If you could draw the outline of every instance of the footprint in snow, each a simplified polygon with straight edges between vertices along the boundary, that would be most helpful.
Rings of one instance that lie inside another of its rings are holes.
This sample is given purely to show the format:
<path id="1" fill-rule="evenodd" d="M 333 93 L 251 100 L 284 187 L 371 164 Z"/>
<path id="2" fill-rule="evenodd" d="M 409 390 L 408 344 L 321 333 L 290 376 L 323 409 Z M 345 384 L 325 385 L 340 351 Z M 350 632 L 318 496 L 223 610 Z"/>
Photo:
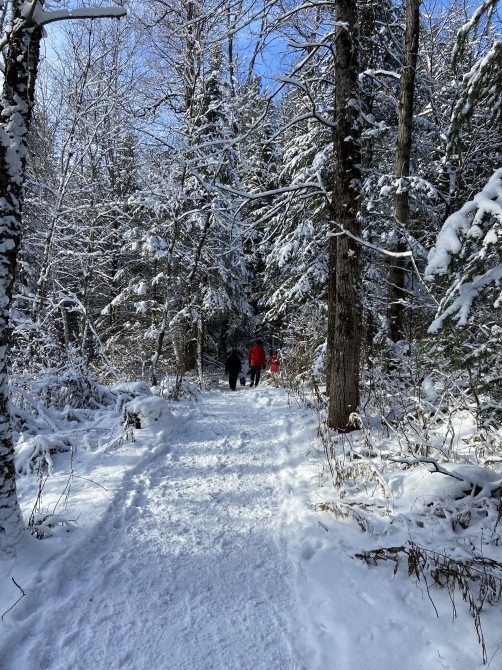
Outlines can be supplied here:
<path id="1" fill-rule="evenodd" d="M 301 555 L 302 559 L 306 560 L 307 561 L 311 559 L 320 547 L 317 544 L 315 545 L 308 544 L 302 548 Z"/>

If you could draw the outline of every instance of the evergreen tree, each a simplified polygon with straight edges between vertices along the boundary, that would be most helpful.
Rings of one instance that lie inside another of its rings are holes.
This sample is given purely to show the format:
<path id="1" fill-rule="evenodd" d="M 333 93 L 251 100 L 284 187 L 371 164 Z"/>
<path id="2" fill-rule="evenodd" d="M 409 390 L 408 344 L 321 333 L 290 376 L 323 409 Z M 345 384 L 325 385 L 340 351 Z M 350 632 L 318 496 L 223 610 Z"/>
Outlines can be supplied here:
<path id="1" fill-rule="evenodd" d="M 440 303 L 436 317 L 429 330 L 439 341 L 441 353 L 447 356 L 453 366 L 467 371 L 482 416 L 489 422 L 500 421 L 502 417 L 502 376 L 500 372 L 502 360 L 501 330 L 500 323 L 502 300 L 500 285 L 502 278 L 502 257 L 501 252 L 502 226 L 502 170 L 498 169 L 485 187 L 460 209 L 446 220 L 437 238 L 436 244 L 430 254 L 426 274 L 429 279 L 436 277 L 447 286 L 445 294 Z"/>

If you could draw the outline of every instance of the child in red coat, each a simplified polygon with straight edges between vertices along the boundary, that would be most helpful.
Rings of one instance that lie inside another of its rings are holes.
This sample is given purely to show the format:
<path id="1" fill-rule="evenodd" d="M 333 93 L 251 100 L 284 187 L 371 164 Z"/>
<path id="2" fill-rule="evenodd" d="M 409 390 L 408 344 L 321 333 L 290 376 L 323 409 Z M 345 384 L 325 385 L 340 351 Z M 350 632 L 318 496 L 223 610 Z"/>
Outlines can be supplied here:
<path id="1" fill-rule="evenodd" d="M 277 354 L 271 352 L 271 355 L 269 361 L 269 368 L 271 373 L 274 374 L 278 373 L 279 369 L 279 365 L 278 358 Z"/>

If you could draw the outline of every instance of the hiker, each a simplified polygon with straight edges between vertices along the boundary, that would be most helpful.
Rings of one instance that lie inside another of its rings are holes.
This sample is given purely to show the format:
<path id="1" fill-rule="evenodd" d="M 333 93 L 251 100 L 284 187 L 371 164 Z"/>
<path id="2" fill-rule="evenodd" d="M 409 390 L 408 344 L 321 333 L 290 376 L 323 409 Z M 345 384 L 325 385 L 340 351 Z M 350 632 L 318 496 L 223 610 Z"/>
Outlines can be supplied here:
<path id="1" fill-rule="evenodd" d="M 271 355 L 269 361 L 269 370 L 271 374 L 277 374 L 279 370 L 279 365 L 277 353 L 271 352 Z"/>
<path id="2" fill-rule="evenodd" d="M 263 342 L 261 340 L 257 340 L 253 347 L 249 351 L 248 358 L 248 362 L 250 370 L 251 380 L 250 387 L 257 386 L 260 379 L 260 372 L 262 367 L 265 368 L 266 356 L 263 346 Z"/>
<path id="3" fill-rule="evenodd" d="M 230 355 L 227 359 L 225 363 L 225 374 L 228 374 L 229 380 L 229 385 L 231 390 L 236 390 L 236 386 L 238 375 L 242 368 L 241 361 L 240 357 L 237 351 L 233 349 Z"/>

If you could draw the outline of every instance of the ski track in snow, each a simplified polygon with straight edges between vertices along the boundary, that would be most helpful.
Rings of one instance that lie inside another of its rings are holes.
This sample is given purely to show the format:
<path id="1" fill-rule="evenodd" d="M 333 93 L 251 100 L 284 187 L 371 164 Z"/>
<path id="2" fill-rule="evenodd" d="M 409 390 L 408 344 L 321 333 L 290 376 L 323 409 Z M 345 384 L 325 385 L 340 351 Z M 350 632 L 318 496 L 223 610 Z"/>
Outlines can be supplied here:
<path id="1" fill-rule="evenodd" d="M 285 485 L 281 478 L 281 466 L 287 458 L 288 438 L 295 428 L 288 418 L 287 395 L 275 389 L 245 387 L 234 393 L 226 390 L 209 393 L 189 415 L 191 423 L 127 474 L 109 515 L 96 532 L 64 563 L 47 605 L 41 600 L 37 613 L 30 612 L 27 636 L 8 647 L 0 661 L 1 670 L 306 670 L 310 666 L 301 658 L 306 646 L 294 643 L 300 628 L 297 624 L 294 577 L 280 518 Z M 270 418 L 277 405 L 276 420 Z"/>

